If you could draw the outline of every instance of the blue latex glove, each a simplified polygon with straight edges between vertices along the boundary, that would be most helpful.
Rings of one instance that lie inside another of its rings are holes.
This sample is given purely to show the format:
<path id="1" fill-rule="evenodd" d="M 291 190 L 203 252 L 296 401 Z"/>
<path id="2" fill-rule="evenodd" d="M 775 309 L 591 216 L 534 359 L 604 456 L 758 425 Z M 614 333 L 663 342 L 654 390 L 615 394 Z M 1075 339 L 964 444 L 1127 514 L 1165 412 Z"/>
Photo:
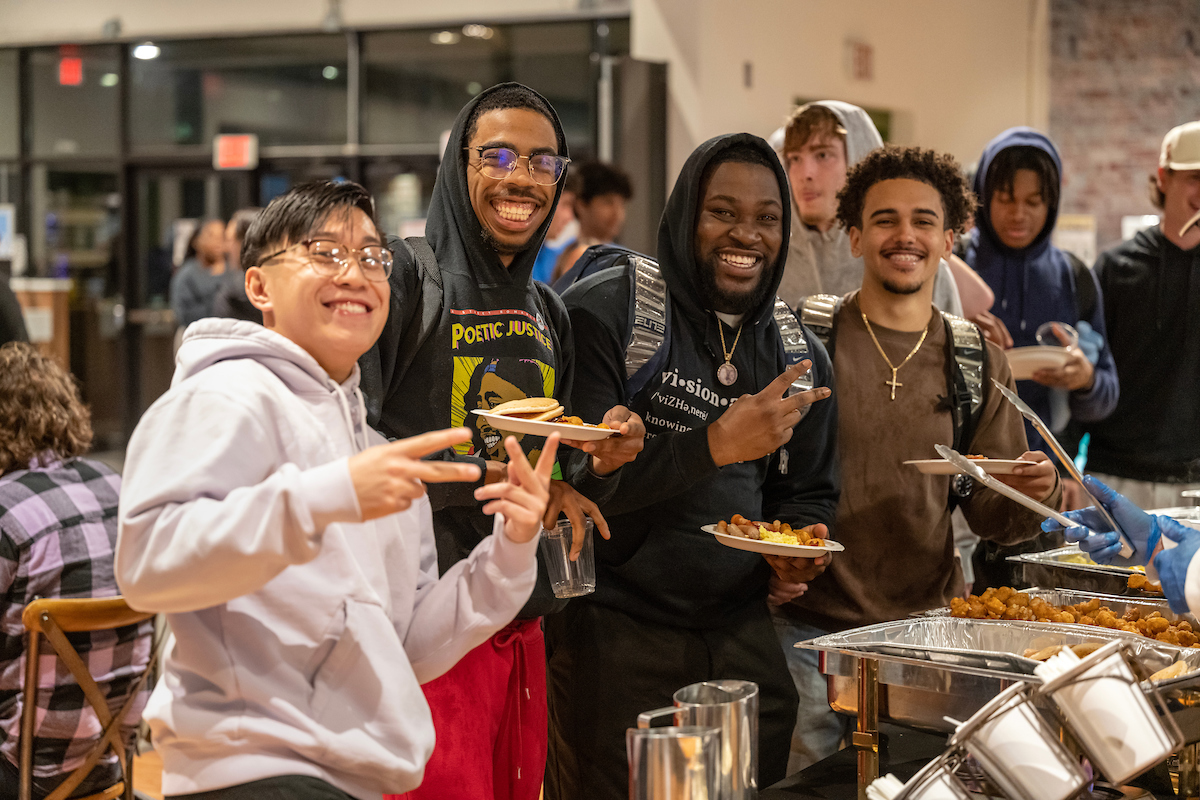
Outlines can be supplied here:
<path id="1" fill-rule="evenodd" d="M 1144 565 L 1156 548 L 1160 537 L 1159 518 L 1146 513 L 1126 498 L 1088 474 L 1084 479 L 1085 486 L 1112 515 L 1125 532 L 1134 548 L 1132 556 L 1125 558 L 1119 556 L 1121 545 L 1118 533 L 1110 530 L 1101 513 L 1094 507 L 1068 512 L 1064 515 L 1083 526 L 1064 529 L 1067 542 L 1077 543 L 1097 563 L 1125 566 Z M 1051 518 L 1042 522 L 1042 529 L 1048 532 L 1064 530 L 1060 524 Z"/>
<path id="2" fill-rule="evenodd" d="M 1164 593 L 1173 612 L 1182 613 L 1189 611 L 1186 596 L 1185 582 L 1188 568 L 1200 545 L 1200 531 L 1184 525 L 1173 519 L 1166 517 L 1157 517 L 1158 523 L 1164 537 L 1178 544 L 1174 547 L 1162 550 L 1154 559 L 1154 565 L 1158 573 Z"/>
<path id="3" fill-rule="evenodd" d="M 1097 365 L 1105 341 L 1104 337 L 1095 330 L 1089 322 L 1081 320 L 1075 326 L 1079 336 L 1078 346 L 1092 365 Z"/>

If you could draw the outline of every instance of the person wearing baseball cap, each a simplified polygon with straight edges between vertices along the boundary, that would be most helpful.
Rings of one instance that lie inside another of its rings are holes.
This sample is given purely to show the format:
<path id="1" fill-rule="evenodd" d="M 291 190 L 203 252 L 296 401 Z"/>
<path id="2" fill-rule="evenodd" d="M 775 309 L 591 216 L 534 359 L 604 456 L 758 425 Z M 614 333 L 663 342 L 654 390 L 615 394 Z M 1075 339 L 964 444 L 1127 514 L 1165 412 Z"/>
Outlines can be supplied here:
<path id="1" fill-rule="evenodd" d="M 1200 120 L 1173 127 L 1163 139 L 1157 171 L 1150 176 L 1151 201 L 1161 210 L 1161 222 L 1101 255 L 1094 266 L 1103 294 L 1107 330 L 1120 381 L 1120 397 L 1115 411 L 1106 420 L 1084 427 L 1091 434 L 1087 470 L 1143 508 L 1152 509 L 1180 505 L 1179 491 L 1200 488 L 1200 406 L 1195 391 L 1200 379 L 1200 321 L 1194 311 L 1200 307 L 1200 197 Z"/>

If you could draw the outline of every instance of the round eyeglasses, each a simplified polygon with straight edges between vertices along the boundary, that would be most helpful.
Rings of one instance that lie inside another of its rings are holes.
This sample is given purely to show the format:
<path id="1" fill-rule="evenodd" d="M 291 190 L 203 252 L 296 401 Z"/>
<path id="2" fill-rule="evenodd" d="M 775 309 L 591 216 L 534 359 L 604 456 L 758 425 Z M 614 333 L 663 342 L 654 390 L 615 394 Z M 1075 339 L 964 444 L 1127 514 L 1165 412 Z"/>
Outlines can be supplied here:
<path id="1" fill-rule="evenodd" d="M 477 152 L 479 157 L 478 171 L 486 177 L 496 180 L 503 180 L 513 173 L 521 159 L 526 159 L 529 173 L 534 182 L 540 185 L 554 185 L 561 179 L 571 158 L 545 153 L 522 156 L 508 147 L 465 147 L 464 150 Z"/>
<path id="2" fill-rule="evenodd" d="M 323 239 L 307 239 L 271 254 L 261 259 L 260 264 L 264 264 L 268 261 L 286 252 L 293 247 L 302 246 L 306 249 L 309 265 L 319 274 L 332 277 L 340 274 L 349 267 L 351 258 L 357 255 L 358 266 L 366 279 L 373 282 L 382 282 L 387 280 L 391 274 L 394 260 L 391 252 L 385 246 L 371 245 L 359 249 L 346 247 L 333 240 Z"/>

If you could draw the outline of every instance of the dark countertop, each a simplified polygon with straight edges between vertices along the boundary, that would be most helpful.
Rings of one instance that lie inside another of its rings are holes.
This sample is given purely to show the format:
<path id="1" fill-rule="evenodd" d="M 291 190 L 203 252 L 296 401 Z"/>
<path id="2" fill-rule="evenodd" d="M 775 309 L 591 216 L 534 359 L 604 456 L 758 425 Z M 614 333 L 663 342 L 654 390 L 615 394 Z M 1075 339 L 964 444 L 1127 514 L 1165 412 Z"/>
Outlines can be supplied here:
<path id="1" fill-rule="evenodd" d="M 857 800 L 857 751 L 852 747 L 846 747 L 833 755 L 763 790 L 759 796 L 760 800 L 794 800 L 798 798 L 812 798 L 816 800 Z M 905 783 L 931 760 L 941 754 L 946 748 L 947 736 L 929 734 L 889 724 L 881 723 L 880 775 L 892 774 Z M 1177 800 L 1165 761 L 1131 782 L 1131 786 L 1158 800 Z M 1121 797 L 1121 791 L 1103 787 L 1098 781 L 1094 791 L 1081 793 L 1078 800 L 1110 800 Z M 1134 797 L 1138 794 L 1135 790 L 1128 790 L 1125 797 Z"/>
<path id="2" fill-rule="evenodd" d="M 857 800 L 857 751 L 850 746 L 762 791 L 759 800 L 792 800 L 796 798 L 816 798 L 820 800 Z M 907 781 L 922 767 L 945 750 L 947 737 L 943 735 L 934 735 L 881 723 L 880 774 L 894 773 L 901 781 Z"/>

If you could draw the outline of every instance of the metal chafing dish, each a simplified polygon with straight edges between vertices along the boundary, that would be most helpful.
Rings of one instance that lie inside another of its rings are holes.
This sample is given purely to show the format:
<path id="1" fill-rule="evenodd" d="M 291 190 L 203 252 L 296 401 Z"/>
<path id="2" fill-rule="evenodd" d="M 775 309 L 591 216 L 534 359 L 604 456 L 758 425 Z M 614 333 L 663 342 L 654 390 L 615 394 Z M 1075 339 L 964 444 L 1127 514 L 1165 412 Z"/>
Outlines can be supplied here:
<path id="1" fill-rule="evenodd" d="M 1150 673 L 1181 659 L 1200 670 L 1200 649 L 1176 647 L 1133 634 L 1091 626 L 1009 621 L 1005 622 L 930 616 L 890 622 L 818 637 L 797 646 L 823 651 L 823 670 L 829 677 L 830 705 L 842 714 L 858 715 L 858 664 L 865 660 L 878 661 L 878 683 L 887 688 L 879 693 L 880 718 L 911 727 L 936 732 L 951 732 L 955 726 L 943 717 L 965 720 L 1006 687 L 1017 681 L 1040 682 L 1033 672 L 1038 662 L 1024 657 L 1023 652 L 1058 644 L 1103 643 L 1117 639 L 1127 642 Z"/>
<path id="2" fill-rule="evenodd" d="M 1072 545 L 1041 552 L 1010 556 L 1007 560 L 1021 565 L 1023 582 L 1032 586 L 1052 586 L 1057 588 L 1105 594 L 1145 597 L 1150 595 L 1128 587 L 1128 578 L 1139 571 L 1126 567 L 1099 565 L 1091 561 L 1077 546 Z"/>
<path id="3" fill-rule="evenodd" d="M 1075 544 L 1046 551 L 1011 556 L 1006 560 L 1022 565 L 1022 578 L 1025 584 L 1033 586 L 1047 586 L 1116 595 L 1153 596 L 1127 587 L 1129 577 L 1136 573 L 1144 574 L 1144 570 L 1118 566 L 1096 564 Z M 1187 526 L 1200 529 L 1200 506 L 1153 509 L 1147 512 L 1172 518 Z"/>

